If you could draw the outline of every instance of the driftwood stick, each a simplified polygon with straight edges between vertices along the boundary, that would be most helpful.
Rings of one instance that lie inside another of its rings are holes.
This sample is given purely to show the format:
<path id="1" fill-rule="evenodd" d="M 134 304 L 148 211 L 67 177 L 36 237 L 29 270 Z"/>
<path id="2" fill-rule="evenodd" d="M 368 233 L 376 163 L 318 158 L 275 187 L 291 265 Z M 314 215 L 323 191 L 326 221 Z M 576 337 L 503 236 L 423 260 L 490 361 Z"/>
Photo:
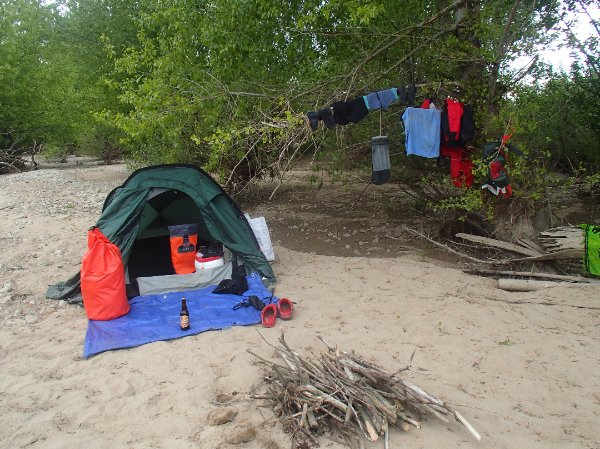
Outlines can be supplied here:
<path id="1" fill-rule="evenodd" d="M 332 344 L 327 341 L 321 336 L 320 335 L 316 337 L 323 342 L 328 348 L 328 350 L 334 352 L 337 348 L 337 346 Z"/>
<path id="2" fill-rule="evenodd" d="M 383 427 L 384 437 L 384 449 L 389 449 L 389 428 L 387 420 L 385 420 L 384 423 Z"/>
<path id="3" fill-rule="evenodd" d="M 324 407 L 318 407 L 318 410 L 322 411 L 333 418 L 341 423 L 344 423 L 344 419 L 336 415 L 328 410 Z"/>
<path id="4" fill-rule="evenodd" d="M 378 433 L 375 428 L 373 423 L 368 415 L 365 411 L 363 407 L 357 404 L 357 410 L 361 419 L 364 422 L 365 426 L 364 426 L 367 432 L 368 438 L 371 441 L 376 441 L 379 437 Z"/>
<path id="5" fill-rule="evenodd" d="M 444 407 L 445 405 L 443 401 L 429 394 L 423 390 L 419 387 L 415 385 L 410 382 L 404 380 L 400 380 L 399 383 L 406 388 L 411 391 L 411 393 L 415 394 L 423 400 L 424 402 L 431 403 Z"/>
<path id="6" fill-rule="evenodd" d="M 404 432 L 409 432 L 411 428 L 410 424 L 406 422 L 402 422 L 400 426 L 400 430 L 402 430 Z"/>
<path id="7" fill-rule="evenodd" d="M 299 427 L 304 427 L 304 426 L 306 423 L 308 408 L 308 403 L 304 403 L 302 407 L 301 417 L 299 425 Z"/>
<path id="8" fill-rule="evenodd" d="M 285 352 L 281 351 L 279 351 L 279 354 L 284 361 L 285 363 L 291 371 L 297 372 L 298 370 L 298 368 L 292 362 L 289 358 L 289 357 Z"/>
<path id="9" fill-rule="evenodd" d="M 397 415 L 400 419 L 410 424 L 419 429 L 421 428 L 421 424 L 420 422 L 409 417 L 405 414 L 401 412 L 398 412 Z"/>
<path id="10" fill-rule="evenodd" d="M 350 420 L 352 416 L 353 408 L 352 409 L 353 397 L 351 396 L 350 395 L 348 405 L 348 409 L 347 409 L 344 421 L 344 424 L 347 424 Z"/>
<path id="11" fill-rule="evenodd" d="M 252 351 L 248 349 L 246 351 L 258 359 L 263 363 L 272 367 L 277 367 L 283 370 L 286 370 L 287 368 L 283 366 L 268 360 L 258 355 Z"/>
<path id="12" fill-rule="evenodd" d="M 312 410 L 308 410 L 307 413 L 307 418 L 309 425 L 310 428 L 316 428 L 318 427 L 318 423 L 313 411 Z"/>
<path id="13" fill-rule="evenodd" d="M 350 210 L 354 209 L 354 208 L 366 190 L 372 183 L 372 181 L 369 181 L 365 186 L 358 196 L 355 200 L 353 204 L 351 205 Z"/>
<path id="14" fill-rule="evenodd" d="M 447 418 L 437 411 L 432 407 L 426 404 L 424 404 L 424 408 L 431 413 L 437 418 L 442 421 L 446 423 L 448 423 L 450 422 Z"/>
<path id="15" fill-rule="evenodd" d="M 365 428 L 362 423 L 357 410 L 353 405 L 349 405 L 349 407 L 352 411 L 353 414 L 360 429 L 365 437 L 368 438 L 368 434 Z"/>
<path id="16" fill-rule="evenodd" d="M 334 398 L 332 394 L 328 395 L 315 387 L 311 385 L 307 384 L 308 385 L 304 385 L 299 389 L 305 393 L 313 394 L 319 399 L 332 405 L 340 410 L 345 413 L 347 409 L 347 405 L 338 400 Z"/>
<path id="17" fill-rule="evenodd" d="M 465 427 L 472 435 L 477 441 L 481 441 L 481 437 L 480 435 L 474 428 L 459 412 L 455 411 L 454 410 L 454 415 L 456 419 L 464 425 Z"/>
<path id="18" fill-rule="evenodd" d="M 374 426 L 377 433 L 381 436 L 383 425 L 384 419 L 367 395 L 364 400 L 365 408 L 365 412 L 367 412 Z"/>
<path id="19" fill-rule="evenodd" d="M 300 363 L 297 356 L 296 355 L 289 347 L 286 342 L 285 339 L 283 332 L 282 331 L 281 337 L 280 335 L 279 341 L 284 348 L 288 351 L 293 358 L 293 360 L 298 368 L 302 382 L 308 383 L 309 379 L 307 374 L 301 370 L 300 369 L 301 364 Z"/>

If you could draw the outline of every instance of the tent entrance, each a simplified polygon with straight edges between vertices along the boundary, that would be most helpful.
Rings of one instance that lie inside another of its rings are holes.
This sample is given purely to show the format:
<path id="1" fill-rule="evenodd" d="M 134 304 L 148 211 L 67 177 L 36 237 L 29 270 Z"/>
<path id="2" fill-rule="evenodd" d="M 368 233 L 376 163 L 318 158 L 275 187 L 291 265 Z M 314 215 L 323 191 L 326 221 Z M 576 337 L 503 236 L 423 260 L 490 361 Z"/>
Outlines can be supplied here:
<path id="1" fill-rule="evenodd" d="M 175 274 L 171 260 L 169 236 L 162 236 L 140 239 L 134 242 L 128 264 L 128 274 L 130 279 L 147 276 L 158 276 Z"/>
<path id="2" fill-rule="evenodd" d="M 161 189 L 151 189 L 148 198 L 141 215 L 138 232 L 129 257 L 127 269 L 130 280 L 140 277 L 171 275 L 175 273 L 171 260 L 170 247 L 170 239 L 168 226 L 183 224 L 197 223 L 199 228 L 198 237 L 198 243 L 215 241 L 208 233 L 201 213 L 195 201 L 189 196 L 181 191 Z"/>

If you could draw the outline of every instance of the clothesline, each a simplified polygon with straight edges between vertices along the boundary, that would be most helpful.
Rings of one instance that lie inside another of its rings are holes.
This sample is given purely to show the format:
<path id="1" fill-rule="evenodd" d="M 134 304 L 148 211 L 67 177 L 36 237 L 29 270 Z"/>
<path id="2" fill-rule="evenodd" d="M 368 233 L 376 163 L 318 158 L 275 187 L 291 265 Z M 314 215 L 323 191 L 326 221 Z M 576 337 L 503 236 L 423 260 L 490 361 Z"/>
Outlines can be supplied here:
<path id="1" fill-rule="evenodd" d="M 455 186 L 470 188 L 474 182 L 473 164 L 470 158 L 470 148 L 468 144 L 475 138 L 475 127 L 473 109 L 471 105 L 463 103 L 450 94 L 442 102 L 432 98 L 425 98 L 420 107 L 415 107 L 416 93 L 416 84 L 410 84 L 406 86 L 388 88 L 346 101 L 333 102 L 329 107 L 306 113 L 312 130 L 318 129 L 319 122 L 323 121 L 327 129 L 338 125 L 357 124 L 372 111 L 380 110 L 380 135 L 372 140 L 372 182 L 379 185 L 389 181 L 390 170 L 388 142 L 387 136 L 382 136 L 381 111 L 387 111 L 388 107 L 396 102 L 408 106 L 402 115 L 401 122 L 404 127 L 406 154 L 427 158 L 437 158 L 444 157 L 450 159 L 450 176 Z M 513 193 L 508 183 L 508 173 L 505 167 L 506 159 L 502 149 L 506 143 L 503 138 L 498 155 L 491 161 L 488 173 L 490 179 L 482 186 L 497 196 L 500 192 L 507 198 Z"/>
<path id="2" fill-rule="evenodd" d="M 346 125 L 350 123 L 356 124 L 367 116 L 369 112 L 382 109 L 385 110 L 393 103 L 398 102 L 403 105 L 413 106 L 415 104 L 416 88 L 414 84 L 410 84 L 406 86 L 394 87 L 370 93 L 366 95 L 357 97 L 351 100 L 334 102 L 328 107 L 323 108 L 316 111 L 308 112 L 307 115 L 311 129 L 316 130 L 321 120 L 327 128 L 331 128 L 337 125 Z"/>

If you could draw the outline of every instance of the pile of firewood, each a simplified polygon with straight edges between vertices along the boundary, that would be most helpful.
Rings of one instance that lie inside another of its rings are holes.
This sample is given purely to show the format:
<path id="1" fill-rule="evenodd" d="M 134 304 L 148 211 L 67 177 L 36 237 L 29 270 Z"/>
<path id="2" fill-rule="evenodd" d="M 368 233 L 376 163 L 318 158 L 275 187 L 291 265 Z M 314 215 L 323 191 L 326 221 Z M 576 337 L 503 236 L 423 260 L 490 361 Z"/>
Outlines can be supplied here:
<path id="1" fill-rule="evenodd" d="M 252 398 L 268 400 L 272 408 L 283 421 L 285 429 L 292 434 L 296 447 L 305 447 L 309 444 L 316 444 L 316 436 L 324 434 L 350 447 L 363 447 L 365 438 L 371 442 L 384 437 L 384 448 L 388 447 L 389 428 L 394 427 L 405 432 L 413 428 L 420 428 L 423 416 L 434 416 L 444 422 L 449 423 L 447 416 L 452 416 L 463 425 L 477 440 L 481 439 L 479 433 L 467 422 L 463 416 L 444 401 L 426 392 L 421 388 L 401 378 L 399 374 L 408 369 L 410 365 L 394 373 L 389 373 L 380 367 L 354 354 L 343 351 L 321 339 L 328 346 L 328 351 L 322 354 L 319 360 L 303 358 L 289 347 L 282 334 L 279 340 L 281 346 L 273 346 L 283 363 L 272 362 L 251 352 L 266 369 L 265 379 L 268 383 L 268 390 L 265 394 L 253 395 Z"/>

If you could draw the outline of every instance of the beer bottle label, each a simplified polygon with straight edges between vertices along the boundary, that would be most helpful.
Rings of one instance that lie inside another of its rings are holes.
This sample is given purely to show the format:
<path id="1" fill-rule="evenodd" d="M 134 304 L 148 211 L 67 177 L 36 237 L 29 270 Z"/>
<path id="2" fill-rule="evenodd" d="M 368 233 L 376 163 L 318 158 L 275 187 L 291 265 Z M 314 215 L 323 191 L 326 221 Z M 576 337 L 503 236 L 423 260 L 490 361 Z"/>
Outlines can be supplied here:
<path id="1" fill-rule="evenodd" d="M 180 327 L 183 329 L 187 329 L 189 326 L 189 316 L 183 315 L 181 316 L 180 317 Z"/>

